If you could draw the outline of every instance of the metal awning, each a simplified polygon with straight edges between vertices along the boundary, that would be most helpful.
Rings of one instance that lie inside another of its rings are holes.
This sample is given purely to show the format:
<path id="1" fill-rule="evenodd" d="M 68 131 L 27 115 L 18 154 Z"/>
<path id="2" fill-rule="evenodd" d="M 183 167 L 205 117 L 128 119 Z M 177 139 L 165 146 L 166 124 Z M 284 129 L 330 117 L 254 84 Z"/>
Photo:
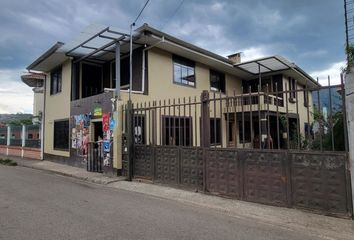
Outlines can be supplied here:
<path id="1" fill-rule="evenodd" d="M 104 62 L 109 61 L 115 58 L 115 49 L 116 43 L 119 43 L 121 46 L 128 45 L 130 37 L 129 34 L 123 32 L 123 31 L 110 27 L 104 27 L 96 25 L 91 25 L 83 31 L 74 39 L 68 43 L 63 46 L 60 51 L 64 52 L 67 56 L 75 58 L 74 62 L 79 62 L 85 59 L 88 59 L 99 62 Z M 129 52 L 129 46 L 121 47 L 121 55 Z"/>
<path id="2" fill-rule="evenodd" d="M 264 58 L 247 62 L 242 63 L 235 65 L 235 67 L 254 75 L 258 75 L 260 73 L 262 74 L 291 69 L 293 67 L 292 64 L 285 59 L 279 56 L 272 56 L 270 57 Z"/>

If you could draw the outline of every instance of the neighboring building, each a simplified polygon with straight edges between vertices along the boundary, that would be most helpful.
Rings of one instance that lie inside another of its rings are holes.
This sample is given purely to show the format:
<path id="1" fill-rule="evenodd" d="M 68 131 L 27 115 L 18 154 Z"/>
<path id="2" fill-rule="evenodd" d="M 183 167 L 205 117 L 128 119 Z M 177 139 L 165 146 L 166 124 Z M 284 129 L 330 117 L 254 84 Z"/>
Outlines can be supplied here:
<path id="1" fill-rule="evenodd" d="M 135 31 L 133 42 L 133 52 L 132 97 L 133 103 L 143 103 L 149 101 L 195 96 L 199 99 L 203 90 L 211 91 L 211 99 L 214 92 L 226 96 L 246 94 L 251 90 L 252 104 L 243 100 L 244 128 L 240 122 L 232 118 L 227 128 L 222 128 L 226 123 L 221 115 L 216 121 L 223 134 L 219 133 L 212 138 L 217 139 L 221 146 L 228 140 L 227 146 L 243 147 L 245 139 L 245 147 L 254 148 L 253 140 L 260 134 L 263 142 L 264 134 L 257 131 L 260 119 L 262 122 L 265 115 L 269 116 L 270 133 L 276 144 L 276 112 L 287 113 L 289 125 L 294 123 L 298 126 L 300 133 L 304 135 L 306 126 L 311 123 L 313 117 L 307 114 L 312 111 L 312 95 L 305 92 L 307 88 L 317 87 L 318 83 L 296 65 L 279 56 L 273 56 L 242 63 L 239 54 L 234 54 L 226 58 L 176 38 L 144 24 Z M 78 36 L 75 41 L 65 44 L 59 42 L 28 66 L 27 70 L 43 72 L 46 76 L 43 84 L 39 87 L 44 87 L 44 151 L 45 157 L 75 165 L 81 165 L 87 149 L 83 148 L 82 144 L 88 136 L 91 141 L 96 141 L 103 136 L 102 127 L 102 113 L 112 113 L 112 92 L 105 93 L 104 88 L 116 88 L 116 55 L 120 57 L 120 73 L 121 99 L 127 102 L 129 83 L 129 36 L 111 28 L 99 29 L 89 28 Z M 146 140 L 147 136 L 145 126 L 150 120 L 146 117 L 134 121 L 140 128 L 140 137 Z M 250 110 L 261 104 L 270 108 L 253 114 L 254 131 L 250 132 Z M 186 144 L 196 146 L 200 145 L 200 137 L 195 133 L 195 138 L 184 134 Z M 200 126 L 199 120 L 188 120 L 192 132 Z M 236 118 L 240 119 L 241 109 L 239 105 L 226 111 L 234 112 Z M 175 140 L 170 140 L 171 136 L 165 136 L 157 144 L 174 144 Z M 158 136 L 166 132 L 166 126 L 159 125 Z M 282 91 L 289 90 L 305 89 L 301 92 L 287 94 Z M 158 124 L 172 117 L 165 114 L 161 119 L 157 119 Z M 28 85 L 32 87 L 40 81 L 36 81 Z M 234 138 L 226 138 L 226 134 L 238 137 Z M 258 97 L 258 84 L 262 84 Z M 167 127 L 175 129 L 177 126 L 168 125 Z M 118 41 L 121 47 L 115 46 Z M 241 138 L 241 128 L 244 132 Z"/>
<path id="2" fill-rule="evenodd" d="M 32 73 L 30 72 L 21 76 L 22 81 L 27 85 L 32 88 L 34 94 L 33 101 L 33 119 L 32 117 L 33 124 L 37 124 L 40 123 L 44 108 L 44 94 L 43 92 L 44 88 L 45 74 L 41 73 Z"/>

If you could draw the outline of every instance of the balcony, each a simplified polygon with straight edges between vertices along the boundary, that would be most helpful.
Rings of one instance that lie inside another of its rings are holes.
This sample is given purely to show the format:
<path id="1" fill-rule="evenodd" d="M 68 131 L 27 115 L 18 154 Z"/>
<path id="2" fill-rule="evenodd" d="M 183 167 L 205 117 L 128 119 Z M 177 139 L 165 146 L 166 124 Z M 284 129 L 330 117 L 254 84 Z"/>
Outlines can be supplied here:
<path id="1" fill-rule="evenodd" d="M 230 97 L 226 97 L 226 106 L 224 109 L 225 112 L 237 112 L 262 111 L 273 111 L 286 112 L 284 105 L 284 99 L 281 97 L 276 97 L 278 96 L 268 94 L 264 92 L 249 93 L 237 95 Z"/>

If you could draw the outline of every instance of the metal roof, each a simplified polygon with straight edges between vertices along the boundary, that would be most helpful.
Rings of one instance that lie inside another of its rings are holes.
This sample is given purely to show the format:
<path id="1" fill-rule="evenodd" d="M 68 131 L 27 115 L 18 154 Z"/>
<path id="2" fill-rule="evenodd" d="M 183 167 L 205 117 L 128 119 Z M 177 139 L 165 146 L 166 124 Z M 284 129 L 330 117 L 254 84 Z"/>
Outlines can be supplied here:
<path id="1" fill-rule="evenodd" d="M 291 63 L 286 60 L 286 59 L 279 56 L 272 56 L 270 57 L 264 58 L 247 62 L 242 63 L 234 65 L 235 67 L 245 71 L 251 74 L 255 75 L 272 72 L 285 70 L 289 69 L 293 67 Z"/>

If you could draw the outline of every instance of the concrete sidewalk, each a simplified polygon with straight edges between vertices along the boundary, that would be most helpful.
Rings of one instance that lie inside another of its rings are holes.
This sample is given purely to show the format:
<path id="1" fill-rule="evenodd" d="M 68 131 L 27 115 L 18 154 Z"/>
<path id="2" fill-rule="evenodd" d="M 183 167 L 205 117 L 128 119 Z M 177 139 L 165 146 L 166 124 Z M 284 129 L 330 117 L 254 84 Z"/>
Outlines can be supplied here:
<path id="1" fill-rule="evenodd" d="M 242 219 L 252 219 L 256 224 L 261 222 L 282 228 L 294 231 L 304 231 L 309 232 L 315 236 L 320 236 L 324 239 L 354 239 L 354 221 L 315 214 L 295 209 L 276 207 L 253 203 L 223 198 L 169 187 L 154 184 L 139 182 L 131 182 L 123 181 L 125 177 L 117 177 L 111 178 L 98 173 L 87 172 L 86 169 L 77 168 L 48 161 L 28 160 L 12 158 L 21 166 L 48 171 L 55 173 L 95 183 L 104 184 L 113 190 L 118 189 L 136 192 L 160 198 L 176 201 L 182 203 L 221 211 L 230 216 Z"/>
<path id="2" fill-rule="evenodd" d="M 16 161 L 19 166 L 27 167 L 35 169 L 43 170 L 62 175 L 78 179 L 95 183 L 102 184 L 106 185 L 113 182 L 125 180 L 125 177 L 112 177 L 99 173 L 92 172 L 88 172 L 86 169 L 74 167 L 62 164 L 52 162 L 48 161 L 33 160 L 25 159 L 19 157 L 5 156 L 0 155 L 0 158 L 8 158 Z"/>

